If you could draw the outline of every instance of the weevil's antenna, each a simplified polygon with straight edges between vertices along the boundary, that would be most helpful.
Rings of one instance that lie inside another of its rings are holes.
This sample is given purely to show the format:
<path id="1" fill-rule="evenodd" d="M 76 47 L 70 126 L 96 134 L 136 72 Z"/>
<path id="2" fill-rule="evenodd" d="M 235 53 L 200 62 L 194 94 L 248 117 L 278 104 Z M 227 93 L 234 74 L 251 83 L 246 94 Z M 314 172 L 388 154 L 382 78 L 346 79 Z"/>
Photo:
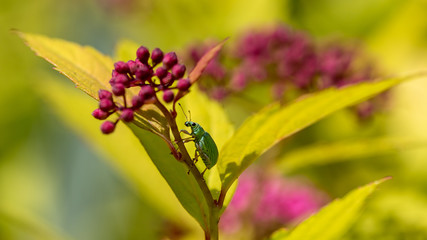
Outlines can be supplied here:
<path id="1" fill-rule="evenodd" d="M 188 121 L 187 115 L 185 113 L 181 104 L 179 103 L 178 103 L 180 107 L 181 108 L 184 115 L 187 121 Z M 190 122 L 191 120 L 191 114 L 190 116 Z"/>

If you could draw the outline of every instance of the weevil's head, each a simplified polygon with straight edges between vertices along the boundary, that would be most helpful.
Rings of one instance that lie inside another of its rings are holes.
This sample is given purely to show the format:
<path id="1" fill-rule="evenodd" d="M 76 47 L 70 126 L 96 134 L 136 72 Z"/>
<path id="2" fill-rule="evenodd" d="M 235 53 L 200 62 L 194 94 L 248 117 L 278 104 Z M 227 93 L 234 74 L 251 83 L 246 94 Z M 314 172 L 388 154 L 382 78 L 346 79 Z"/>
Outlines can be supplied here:
<path id="1" fill-rule="evenodd" d="M 194 122 L 190 121 L 186 121 L 185 124 L 185 126 L 193 128 L 197 126 L 198 124 Z"/>
<path id="2" fill-rule="evenodd" d="M 186 127 L 190 127 L 192 131 L 192 135 L 193 134 L 197 137 L 195 138 L 201 137 L 204 133 L 205 132 L 203 128 L 197 123 L 190 121 L 186 121 L 185 124 Z"/>

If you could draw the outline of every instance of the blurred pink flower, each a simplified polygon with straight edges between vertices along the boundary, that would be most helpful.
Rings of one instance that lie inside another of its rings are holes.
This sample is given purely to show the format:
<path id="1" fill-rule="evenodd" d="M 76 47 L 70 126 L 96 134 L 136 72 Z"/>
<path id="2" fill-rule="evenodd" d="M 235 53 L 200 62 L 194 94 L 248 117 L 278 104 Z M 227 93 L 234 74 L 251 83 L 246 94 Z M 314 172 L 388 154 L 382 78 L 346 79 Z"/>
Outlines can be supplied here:
<path id="1" fill-rule="evenodd" d="M 236 94 L 260 82 L 270 83 L 272 96 L 276 100 L 291 100 L 301 95 L 332 87 L 340 87 L 374 79 L 373 62 L 367 62 L 360 58 L 361 53 L 359 49 L 345 47 L 341 44 L 337 43 L 326 45 L 319 44 L 310 35 L 303 32 L 294 30 L 288 27 L 279 25 L 273 28 L 267 28 L 256 31 L 250 31 L 237 38 L 235 45 L 231 44 L 216 56 L 209 64 L 204 72 L 202 81 L 198 82 L 199 87 L 212 98 L 221 101 L 231 94 Z M 213 43 L 194 45 L 188 50 L 187 57 L 189 65 L 195 64 Z M 376 107 L 380 110 L 383 104 L 370 105 L 372 111 L 362 111 L 362 115 L 356 111 L 361 117 L 367 117 L 376 111 Z M 216 93 L 218 88 L 222 89 L 221 94 Z"/>
<path id="2" fill-rule="evenodd" d="M 319 210 L 322 206 L 328 202 L 328 198 L 326 194 L 317 189 L 305 181 L 294 179 L 287 179 L 277 175 L 268 174 L 260 172 L 247 172 L 240 177 L 238 186 L 231 202 L 221 218 L 220 225 L 221 230 L 227 233 L 233 233 L 250 226 L 258 232 L 267 232 L 276 227 L 284 226 L 288 226 L 302 219 Z"/>

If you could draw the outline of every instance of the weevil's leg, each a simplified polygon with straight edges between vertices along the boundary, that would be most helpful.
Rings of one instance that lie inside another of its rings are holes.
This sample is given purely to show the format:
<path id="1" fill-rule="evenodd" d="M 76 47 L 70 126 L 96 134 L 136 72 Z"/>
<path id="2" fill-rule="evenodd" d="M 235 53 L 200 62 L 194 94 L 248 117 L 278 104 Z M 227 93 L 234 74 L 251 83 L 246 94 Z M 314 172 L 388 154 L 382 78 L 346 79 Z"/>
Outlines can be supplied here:
<path id="1" fill-rule="evenodd" d="M 191 169 L 190 168 L 192 168 L 197 163 L 199 155 L 198 156 L 198 152 L 196 149 L 195 153 L 194 157 L 195 156 L 193 160 L 194 165 L 191 165 L 188 171 L 187 174 L 189 174 Z"/>
<path id="2" fill-rule="evenodd" d="M 191 170 L 191 168 L 195 167 L 194 163 L 193 165 L 190 165 L 187 173 L 189 176 L 189 174 Z M 194 161 L 194 160 L 193 159 L 193 161 Z"/>
<path id="3" fill-rule="evenodd" d="M 195 153 L 195 158 L 193 160 L 194 164 L 197 163 L 199 155 L 198 154 L 197 149 Z M 189 168 L 188 172 L 186 173 L 189 174 L 191 169 L 191 168 L 195 166 L 196 165 L 191 165 Z"/>
<path id="4" fill-rule="evenodd" d="M 182 140 L 184 143 L 192 141 L 194 141 L 194 137 L 193 134 L 192 134 L 185 130 L 180 130 L 180 134 L 181 132 L 190 136 L 190 137 L 182 139 Z M 177 142 L 176 140 L 175 142 Z"/>
<path id="5" fill-rule="evenodd" d="M 208 168 L 206 167 L 201 174 L 203 178 L 203 176 L 204 174 Z"/>
<path id="6" fill-rule="evenodd" d="M 181 132 L 185 134 L 190 135 L 192 136 L 193 135 L 186 130 L 180 130 L 180 134 Z"/>
<path id="7" fill-rule="evenodd" d="M 196 148 L 195 153 L 195 155 L 193 156 L 195 156 L 193 160 L 193 161 L 195 165 L 198 161 L 199 153 L 198 155 L 198 151 Z"/>
<path id="8" fill-rule="evenodd" d="M 194 137 L 188 137 L 190 138 L 183 139 L 184 144 L 185 143 L 189 142 L 194 141 Z"/>
<path id="9" fill-rule="evenodd" d="M 180 140 L 182 141 L 181 142 L 185 143 L 189 142 L 194 141 L 194 137 L 187 137 L 189 138 L 184 138 Z M 173 142 L 177 143 L 180 142 L 180 141 L 176 140 Z"/>

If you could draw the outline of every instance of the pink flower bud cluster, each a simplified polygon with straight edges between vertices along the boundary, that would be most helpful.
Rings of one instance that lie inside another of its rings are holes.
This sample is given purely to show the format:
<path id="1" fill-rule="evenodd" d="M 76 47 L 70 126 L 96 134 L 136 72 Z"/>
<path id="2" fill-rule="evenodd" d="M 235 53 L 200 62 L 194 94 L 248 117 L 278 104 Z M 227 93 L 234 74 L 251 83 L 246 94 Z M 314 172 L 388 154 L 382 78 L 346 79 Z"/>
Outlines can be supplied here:
<path id="1" fill-rule="evenodd" d="M 111 86 L 111 90 L 100 90 L 98 95 L 99 99 L 99 108 L 94 110 L 92 114 L 96 119 L 104 120 L 114 113 L 119 113 L 119 118 L 114 121 L 105 120 L 101 126 L 101 130 L 105 135 L 113 132 L 119 120 L 126 122 L 133 122 L 135 111 L 139 110 L 143 105 L 155 103 L 158 100 L 157 95 L 162 93 L 162 100 L 166 103 L 173 102 L 178 94 L 174 92 L 176 90 L 185 92 L 190 88 L 191 84 L 190 80 L 184 77 L 186 70 L 185 65 L 179 63 L 175 52 L 170 52 L 165 54 L 157 47 L 150 52 L 146 47 L 142 46 L 136 50 L 136 59 L 127 62 L 119 61 L 114 64 L 114 69 L 112 72 L 112 77 L 109 82 Z M 138 89 L 138 93 L 133 95 L 129 89 L 134 88 Z"/>

